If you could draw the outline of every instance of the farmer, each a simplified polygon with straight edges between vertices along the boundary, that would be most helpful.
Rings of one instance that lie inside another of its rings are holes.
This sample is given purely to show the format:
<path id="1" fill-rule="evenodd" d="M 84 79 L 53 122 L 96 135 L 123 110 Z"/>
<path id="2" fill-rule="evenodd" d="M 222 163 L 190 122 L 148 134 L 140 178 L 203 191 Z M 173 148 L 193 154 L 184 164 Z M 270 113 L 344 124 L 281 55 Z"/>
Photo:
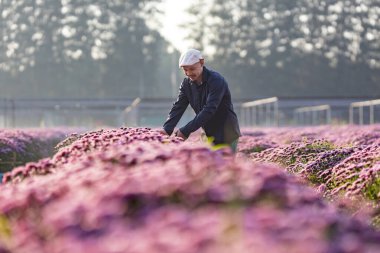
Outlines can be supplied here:
<path id="1" fill-rule="evenodd" d="M 180 57 L 179 62 L 179 66 L 183 71 L 186 76 L 181 84 L 178 97 L 169 113 L 168 117 L 161 131 L 164 134 L 171 135 L 173 131 L 189 104 L 196 114 L 195 118 L 176 131 L 174 135 L 187 139 L 190 134 L 202 127 L 207 137 L 211 137 L 214 145 L 223 144 L 228 144 L 235 153 L 238 139 L 241 135 L 237 117 L 234 111 L 229 88 L 226 80 L 218 73 L 205 67 L 205 61 L 200 51 L 193 49 L 187 49 Z"/>

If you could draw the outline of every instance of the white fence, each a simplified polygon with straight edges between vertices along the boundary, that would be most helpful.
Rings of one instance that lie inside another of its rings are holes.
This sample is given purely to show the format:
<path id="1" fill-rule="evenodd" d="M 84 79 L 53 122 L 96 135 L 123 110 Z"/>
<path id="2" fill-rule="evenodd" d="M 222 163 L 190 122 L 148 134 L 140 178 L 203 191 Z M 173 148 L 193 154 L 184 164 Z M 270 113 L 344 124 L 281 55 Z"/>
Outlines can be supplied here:
<path id="1" fill-rule="evenodd" d="M 321 105 L 317 106 L 313 106 L 305 107 L 298 108 L 294 110 L 294 114 L 295 120 L 298 125 L 316 125 L 331 124 L 331 109 L 330 105 Z"/>
<path id="2" fill-rule="evenodd" d="M 70 127 L 85 127 L 91 129 L 107 126 L 113 127 L 132 126 L 161 127 L 165 121 L 175 98 L 154 99 L 150 98 L 127 98 L 125 99 L 0 99 L 0 128 L 47 127 L 65 126 Z M 341 124 L 354 123 L 359 124 L 380 123 L 380 99 L 363 101 L 367 98 L 330 99 L 284 98 L 273 97 L 240 103 L 235 100 L 240 125 L 249 127 L 254 126 L 293 126 L 299 124 Z M 186 124 L 195 117 L 190 105 L 177 126 Z M 326 108 L 312 106 L 308 105 L 322 105 Z M 327 110 L 327 106 L 331 107 Z"/>
<path id="3" fill-rule="evenodd" d="M 141 100 L 139 97 L 135 99 L 134 99 L 132 103 L 127 107 L 124 110 L 121 115 L 122 119 L 123 125 L 129 127 L 135 127 L 139 125 L 138 118 L 139 120 L 139 116 L 138 111 L 139 110 L 138 105 L 140 104 Z"/>
<path id="4" fill-rule="evenodd" d="M 362 125 L 364 124 L 364 120 L 365 116 L 364 112 L 364 108 L 368 107 L 369 109 L 369 124 L 373 124 L 376 122 L 375 115 L 376 105 L 380 105 L 380 99 L 375 99 L 377 100 L 370 100 L 366 101 L 356 102 L 350 104 L 349 113 L 349 123 L 354 125 L 355 121 L 354 114 L 355 108 L 358 108 L 359 116 L 359 124 Z"/>
<path id="5" fill-rule="evenodd" d="M 259 125 L 272 126 L 279 126 L 279 116 L 278 97 L 272 97 L 270 98 L 262 99 L 249 102 L 244 102 L 246 103 L 241 104 L 241 121 L 244 126 L 255 126 Z"/>

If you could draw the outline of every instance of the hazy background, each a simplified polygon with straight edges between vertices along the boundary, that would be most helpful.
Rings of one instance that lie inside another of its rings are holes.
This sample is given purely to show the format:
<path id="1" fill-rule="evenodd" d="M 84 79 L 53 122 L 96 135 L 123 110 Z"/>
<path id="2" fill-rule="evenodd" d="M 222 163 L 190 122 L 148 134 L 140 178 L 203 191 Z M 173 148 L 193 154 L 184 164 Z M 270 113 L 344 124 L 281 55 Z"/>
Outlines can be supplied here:
<path id="1" fill-rule="evenodd" d="M 43 0 L 0 0 L 0 95 L 1 121 L 15 124 L 31 114 L 30 110 L 54 110 L 54 121 L 50 116 L 41 123 L 41 116 L 35 116 L 40 126 L 61 119 L 61 125 L 66 121 L 56 113 L 66 108 L 69 115 L 74 109 L 84 114 L 83 109 L 108 104 L 117 115 L 138 96 L 153 108 L 163 107 L 160 113 L 151 112 L 157 119 L 149 124 L 155 124 L 164 120 L 183 77 L 177 66 L 179 51 L 187 47 L 194 47 L 204 51 L 207 65 L 223 74 L 228 80 L 234 101 L 239 102 L 274 96 L 286 99 L 301 99 L 316 104 L 322 99 L 351 101 L 380 98 L 380 0 L 368 0 L 281 0 L 236 0 L 232 1 L 212 0 L 173 1 L 169 0 L 63 0 L 59 1 Z M 123 123 L 123 117 L 119 116 L 116 125 Z"/>

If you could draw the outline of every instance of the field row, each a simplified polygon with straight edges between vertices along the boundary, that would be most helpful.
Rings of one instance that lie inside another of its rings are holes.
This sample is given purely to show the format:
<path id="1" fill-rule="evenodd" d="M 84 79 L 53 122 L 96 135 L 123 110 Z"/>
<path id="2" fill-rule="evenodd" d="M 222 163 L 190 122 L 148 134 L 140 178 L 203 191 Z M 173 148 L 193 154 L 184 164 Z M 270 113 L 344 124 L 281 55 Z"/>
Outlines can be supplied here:
<path id="1" fill-rule="evenodd" d="M 59 129 L 34 129 L 22 130 L 0 129 L 0 172 L 1 174 L 6 172 L 17 166 L 23 165 L 28 162 L 34 161 L 51 156 L 55 153 L 54 147 L 67 136 L 69 130 Z"/>
<path id="2" fill-rule="evenodd" d="M 341 127 L 323 127 L 303 128 L 246 130 L 245 135 L 241 140 L 239 147 L 240 157 L 247 157 L 251 160 L 258 162 L 273 162 L 285 168 L 288 172 L 293 173 L 305 179 L 322 194 L 326 197 L 335 201 L 345 201 L 348 206 L 356 211 L 369 211 L 373 213 L 375 223 L 379 223 L 378 219 L 380 194 L 380 125 L 363 127 L 349 126 Z"/>
<path id="3" fill-rule="evenodd" d="M 0 191 L 0 251 L 7 252 L 146 252 L 295 252 L 380 252 L 380 233 L 360 219 L 353 218 L 327 202 L 313 189 L 300 182 L 299 177 L 291 175 L 278 165 L 252 161 L 245 159 L 244 146 L 249 141 L 242 139 L 241 152 L 237 157 L 227 149 L 213 150 L 207 145 L 198 141 L 183 141 L 177 138 L 163 136 L 156 131 L 146 128 L 119 128 L 121 129 L 100 130 L 72 136 L 60 144 L 58 152 L 54 156 L 15 169 L 5 175 Z M 272 142 L 273 148 L 278 144 Z"/>

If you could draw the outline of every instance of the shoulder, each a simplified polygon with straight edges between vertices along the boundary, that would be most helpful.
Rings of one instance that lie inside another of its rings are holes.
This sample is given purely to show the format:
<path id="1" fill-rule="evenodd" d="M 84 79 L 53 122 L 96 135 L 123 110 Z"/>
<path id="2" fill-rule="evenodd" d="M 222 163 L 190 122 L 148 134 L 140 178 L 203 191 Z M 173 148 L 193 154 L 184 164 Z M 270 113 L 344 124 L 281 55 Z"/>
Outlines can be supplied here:
<path id="1" fill-rule="evenodd" d="M 207 71 L 207 77 L 208 75 L 207 82 L 211 85 L 225 86 L 227 85 L 227 81 L 225 79 L 221 74 L 214 70 L 205 68 L 205 71 Z"/>
<path id="2" fill-rule="evenodd" d="M 186 88 L 190 86 L 190 79 L 188 78 L 184 78 L 181 83 L 181 87 L 184 88 Z"/>

